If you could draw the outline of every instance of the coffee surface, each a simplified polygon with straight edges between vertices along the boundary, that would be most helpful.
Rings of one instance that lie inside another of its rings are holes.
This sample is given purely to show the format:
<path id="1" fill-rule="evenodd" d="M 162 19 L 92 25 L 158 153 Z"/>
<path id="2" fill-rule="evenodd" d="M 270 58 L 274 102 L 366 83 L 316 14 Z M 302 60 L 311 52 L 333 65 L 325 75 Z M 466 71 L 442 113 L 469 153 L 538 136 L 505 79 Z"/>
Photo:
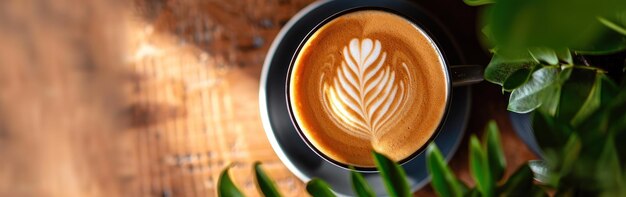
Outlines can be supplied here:
<path id="1" fill-rule="evenodd" d="M 425 34 L 412 23 L 404 18 L 388 12 L 372 10 L 352 12 L 338 17 L 323 25 L 304 44 L 296 58 L 290 75 L 289 94 L 291 109 L 299 128 L 312 145 L 328 157 L 344 164 L 362 167 L 374 167 L 372 149 L 381 152 L 396 161 L 403 160 L 425 145 L 436 130 L 443 117 L 448 97 L 447 79 L 444 71 L 445 67 L 434 44 Z"/>

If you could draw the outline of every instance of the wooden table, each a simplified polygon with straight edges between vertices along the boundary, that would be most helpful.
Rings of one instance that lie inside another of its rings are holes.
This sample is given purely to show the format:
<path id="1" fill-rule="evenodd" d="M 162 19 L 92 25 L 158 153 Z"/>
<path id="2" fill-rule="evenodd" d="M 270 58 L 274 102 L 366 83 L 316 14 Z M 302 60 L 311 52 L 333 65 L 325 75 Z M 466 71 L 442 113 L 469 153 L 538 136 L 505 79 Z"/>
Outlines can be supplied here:
<path id="1" fill-rule="evenodd" d="M 133 86 L 128 89 L 129 107 L 133 115 L 129 131 L 132 135 L 134 151 L 127 156 L 136 163 L 138 175 L 130 181 L 128 187 L 136 188 L 137 193 L 131 196 L 216 196 L 217 176 L 226 165 L 233 164 L 232 175 L 236 183 L 248 195 L 257 196 L 251 164 L 256 161 L 263 161 L 263 167 L 276 182 L 285 196 L 305 196 L 304 184 L 287 170 L 274 153 L 265 136 L 259 116 L 258 91 L 261 66 L 270 44 L 281 27 L 299 10 L 309 4 L 311 0 L 208 0 L 161 0 L 155 1 L 135 0 L 134 19 L 127 24 L 127 65 L 133 76 Z M 456 174 L 473 186 L 468 169 L 467 139 L 471 133 L 480 135 L 488 119 L 495 119 L 500 126 L 508 164 L 507 174 L 529 159 L 535 158 L 513 132 L 506 112 L 506 100 L 497 85 L 485 82 L 474 86 L 472 109 L 468 131 L 459 150 L 450 163 Z M 449 28 L 461 45 L 469 63 L 487 64 L 488 57 L 477 41 L 476 28 L 476 9 L 462 4 L 459 0 L 419 1 L 422 5 L 439 17 Z M 417 192 L 415 196 L 434 196 L 433 190 L 429 186 Z"/>

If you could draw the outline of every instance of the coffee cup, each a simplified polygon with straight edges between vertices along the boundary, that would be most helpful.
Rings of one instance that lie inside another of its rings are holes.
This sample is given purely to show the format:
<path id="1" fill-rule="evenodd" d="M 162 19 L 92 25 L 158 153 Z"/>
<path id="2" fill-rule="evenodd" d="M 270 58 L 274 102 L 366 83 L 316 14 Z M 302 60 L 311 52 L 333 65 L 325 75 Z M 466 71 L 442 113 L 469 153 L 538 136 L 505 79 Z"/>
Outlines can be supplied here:
<path id="1" fill-rule="evenodd" d="M 448 114 L 453 87 L 471 84 L 482 81 L 482 66 L 472 65 L 449 65 L 443 52 L 428 30 L 412 19 L 390 9 L 363 7 L 340 11 L 324 20 L 312 28 L 293 53 L 285 82 L 285 94 L 290 118 L 299 135 L 309 148 L 326 161 L 346 169 L 352 168 L 361 171 L 376 171 L 371 152 L 376 151 L 385 155 L 402 165 L 420 154 L 437 135 L 445 121 Z"/>

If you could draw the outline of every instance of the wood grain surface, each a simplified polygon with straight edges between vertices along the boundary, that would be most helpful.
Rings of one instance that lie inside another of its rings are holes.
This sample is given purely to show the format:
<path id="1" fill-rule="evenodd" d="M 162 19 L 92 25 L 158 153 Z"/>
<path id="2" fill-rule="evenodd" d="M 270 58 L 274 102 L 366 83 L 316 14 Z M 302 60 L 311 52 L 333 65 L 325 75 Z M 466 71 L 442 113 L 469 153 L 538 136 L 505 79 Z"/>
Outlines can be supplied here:
<path id="1" fill-rule="evenodd" d="M 284 167 L 271 148 L 263 130 L 259 115 L 258 96 L 259 79 L 263 60 L 271 42 L 280 29 L 297 11 L 310 3 L 309 1 L 136 1 L 135 6 L 137 13 L 128 27 L 130 37 L 128 45 L 129 65 L 136 80 L 130 94 L 133 117 L 131 129 L 135 136 L 137 155 L 130 158 L 138 158 L 139 170 L 137 183 L 141 196 L 216 196 L 217 176 L 226 165 L 233 164 L 231 174 L 235 182 L 247 195 L 258 196 L 252 172 L 252 162 L 261 161 L 265 170 L 277 183 L 285 196 L 306 196 L 303 184 Z"/>

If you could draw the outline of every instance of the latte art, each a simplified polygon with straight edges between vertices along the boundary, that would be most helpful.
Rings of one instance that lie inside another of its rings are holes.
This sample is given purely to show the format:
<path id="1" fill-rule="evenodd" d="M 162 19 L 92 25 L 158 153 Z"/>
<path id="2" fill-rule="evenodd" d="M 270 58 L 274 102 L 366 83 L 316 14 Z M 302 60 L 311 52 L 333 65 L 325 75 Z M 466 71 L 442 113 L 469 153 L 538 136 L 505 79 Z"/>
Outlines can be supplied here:
<path id="1" fill-rule="evenodd" d="M 362 10 L 341 15 L 323 25 L 306 40 L 299 50 L 291 66 L 288 88 L 289 106 L 295 125 L 311 147 L 326 157 L 343 164 L 362 167 L 374 167 L 371 151 L 377 151 L 396 161 L 406 159 L 426 145 L 437 129 L 443 117 L 447 100 L 448 89 L 445 68 L 437 50 L 430 39 L 411 22 L 395 14 L 373 10 Z"/>
<path id="2" fill-rule="evenodd" d="M 376 140 L 389 130 L 381 129 L 394 115 L 394 114 L 405 101 L 405 81 L 396 77 L 395 69 L 386 64 L 387 53 L 382 51 L 380 41 L 376 40 L 366 39 L 360 40 L 355 38 L 350 41 L 349 45 L 343 48 L 343 58 L 341 66 L 337 67 L 336 76 L 327 80 L 323 78 L 324 106 L 330 111 L 334 121 L 343 127 L 348 134 L 364 139 L 371 140 Z M 408 72 L 407 64 L 402 63 L 403 72 Z"/>

